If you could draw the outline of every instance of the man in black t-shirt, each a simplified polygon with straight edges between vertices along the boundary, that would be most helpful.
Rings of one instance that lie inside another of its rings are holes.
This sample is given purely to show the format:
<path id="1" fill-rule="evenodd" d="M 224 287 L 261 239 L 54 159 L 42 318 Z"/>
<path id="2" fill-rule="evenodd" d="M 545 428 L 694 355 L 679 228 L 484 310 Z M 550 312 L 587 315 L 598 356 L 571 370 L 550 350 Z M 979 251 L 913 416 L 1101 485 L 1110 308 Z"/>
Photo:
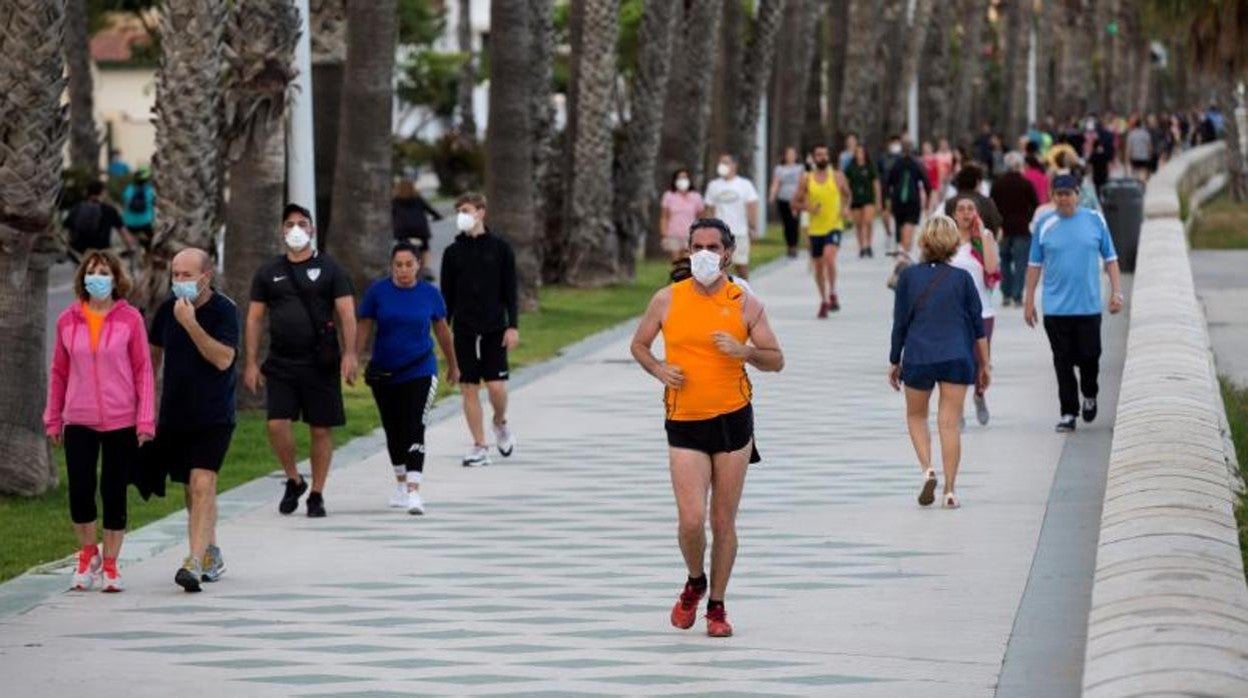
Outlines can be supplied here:
<path id="1" fill-rule="evenodd" d="M 91 249 L 106 250 L 111 249 L 113 231 L 122 233 L 128 247 L 133 247 L 133 240 L 125 230 L 120 214 L 113 206 L 103 201 L 104 186 L 101 182 L 93 181 L 87 185 L 86 198 L 71 208 L 65 220 L 65 226 L 68 232 L 70 248 L 80 255 Z"/>
<path id="2" fill-rule="evenodd" d="M 442 255 L 441 287 L 453 333 L 456 357 L 460 371 L 460 385 L 465 416 L 474 444 L 461 461 L 464 466 L 481 466 L 490 464 L 489 449 L 486 445 L 479 385 L 484 381 L 493 411 L 493 427 L 496 446 L 503 457 L 511 456 L 515 446 L 515 438 L 507 423 L 506 413 L 508 399 L 506 383 L 509 377 L 508 353 L 519 343 L 517 284 L 514 252 L 508 243 L 485 227 L 486 201 L 481 193 L 467 192 L 456 200 L 456 224 L 460 233 Z"/>
<path id="3" fill-rule="evenodd" d="M 168 469 L 172 480 L 184 484 L 188 513 L 190 554 L 175 575 L 175 582 L 189 592 L 199 591 L 201 582 L 216 581 L 226 570 L 215 536 L 217 476 L 228 450 L 235 424 L 235 363 L 240 334 L 236 303 L 212 289 L 213 265 L 208 252 L 190 247 L 176 254 L 171 263 L 173 296 L 165 300 L 155 313 L 149 338 L 152 348 L 153 370 L 160 370 L 163 361 L 163 382 L 157 437 L 150 447 L 157 463 Z"/>
<path id="4" fill-rule="evenodd" d="M 357 370 L 356 345 L 356 323 L 352 285 L 346 273 L 327 255 L 318 253 L 313 246 L 315 230 L 309 210 L 291 203 L 283 210 L 282 238 L 288 252 L 264 264 L 253 277 L 246 322 L 244 382 L 253 393 L 266 384 L 268 429 L 270 444 L 288 478 L 278 511 L 290 515 L 308 486 L 296 469 L 292 421 L 299 419 L 309 424 L 311 436 L 312 491 L 307 500 L 308 517 L 325 517 L 323 494 L 332 456 L 332 427 L 345 425 L 341 380 L 354 384 Z M 258 361 L 260 338 L 265 314 L 269 313 L 270 349 L 262 366 Z"/>

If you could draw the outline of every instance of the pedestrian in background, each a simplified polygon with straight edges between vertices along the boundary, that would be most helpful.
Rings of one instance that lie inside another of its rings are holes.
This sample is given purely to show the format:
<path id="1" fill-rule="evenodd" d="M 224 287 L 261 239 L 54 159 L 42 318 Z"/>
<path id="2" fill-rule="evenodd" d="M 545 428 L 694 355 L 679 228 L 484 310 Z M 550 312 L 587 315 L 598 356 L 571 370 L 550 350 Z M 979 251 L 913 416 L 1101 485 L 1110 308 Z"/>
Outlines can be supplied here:
<path id="1" fill-rule="evenodd" d="M 411 179 L 403 178 L 396 185 L 391 207 L 393 235 L 396 241 L 403 241 L 415 245 L 419 251 L 419 263 L 422 272 L 426 274 L 426 279 L 433 280 L 428 274 L 428 265 L 431 247 L 431 232 L 429 220 L 440 221 L 444 217 L 426 201 Z"/>
<path id="2" fill-rule="evenodd" d="M 1000 242 L 1002 306 L 1021 305 L 1031 238 L 1030 223 L 1040 203 L 1035 188 L 1022 172 L 1024 161 L 1019 153 L 1012 151 L 1005 156 L 1006 171 L 992 183 L 991 198 L 1002 216 L 1003 234 Z"/>
<path id="3" fill-rule="evenodd" d="M 136 466 L 139 447 L 155 436 L 154 382 L 146 330 L 141 313 L 124 300 L 132 285 L 118 258 L 108 251 L 89 251 L 77 268 L 73 282 L 75 300 L 57 319 L 44 420 L 45 432 L 55 445 L 64 445 L 71 517 L 80 548 L 70 588 L 83 592 L 97 585 L 105 592 L 120 592 L 123 588 L 117 562 L 127 526 L 127 488 L 131 471 Z M 96 544 L 97 489 L 103 506 L 103 550 Z"/>
<path id="4" fill-rule="evenodd" d="M 670 260 L 675 261 L 687 255 L 688 235 L 688 228 L 699 215 L 704 206 L 702 196 L 692 187 L 692 178 L 688 169 L 682 168 L 673 172 L 669 188 L 661 198 L 659 228 L 662 249 L 669 254 Z"/>
<path id="5" fill-rule="evenodd" d="M 785 148 L 781 161 L 773 170 L 772 181 L 769 192 L 769 202 L 775 206 L 782 223 L 788 258 L 796 258 L 799 236 L 799 221 L 797 213 L 792 207 L 791 203 L 806 168 L 799 162 L 797 149 L 791 146 Z M 688 230 L 687 224 L 683 230 Z"/>

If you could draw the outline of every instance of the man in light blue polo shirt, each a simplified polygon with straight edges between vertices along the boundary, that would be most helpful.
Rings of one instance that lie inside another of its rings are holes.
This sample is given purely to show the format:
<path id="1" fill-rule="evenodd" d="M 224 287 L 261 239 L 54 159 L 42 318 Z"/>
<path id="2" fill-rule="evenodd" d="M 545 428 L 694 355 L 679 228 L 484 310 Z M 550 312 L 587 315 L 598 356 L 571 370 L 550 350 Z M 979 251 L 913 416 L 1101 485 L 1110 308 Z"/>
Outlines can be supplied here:
<path id="1" fill-rule="evenodd" d="M 1122 309 L 1124 301 L 1116 252 L 1106 222 L 1099 212 L 1079 206 L 1079 180 L 1072 175 L 1059 175 L 1053 181 L 1053 200 L 1057 209 L 1039 218 L 1033 227 L 1025 294 L 1025 321 L 1033 328 L 1037 320 L 1035 293 L 1043 274 L 1044 326 L 1050 342 L 1058 384 L 1061 416 L 1055 430 L 1072 433 L 1076 427 L 1076 414 L 1080 412 L 1079 393 L 1083 394 L 1082 415 L 1085 422 L 1094 421 L 1097 411 L 1099 360 L 1101 353 L 1101 322 L 1102 306 L 1100 273 L 1102 260 L 1113 288 L 1108 310 L 1116 314 Z M 1076 367 L 1080 370 L 1078 382 L 1075 373 Z"/>

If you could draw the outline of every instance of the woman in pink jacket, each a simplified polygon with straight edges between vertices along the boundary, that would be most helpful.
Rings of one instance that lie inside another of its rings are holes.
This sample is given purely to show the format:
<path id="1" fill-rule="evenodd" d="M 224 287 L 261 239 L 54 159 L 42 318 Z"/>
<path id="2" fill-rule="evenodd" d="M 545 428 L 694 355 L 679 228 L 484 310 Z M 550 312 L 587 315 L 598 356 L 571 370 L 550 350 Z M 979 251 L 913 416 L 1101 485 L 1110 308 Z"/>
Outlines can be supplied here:
<path id="1" fill-rule="evenodd" d="M 81 547 L 72 584 L 73 590 L 87 590 L 98 584 L 105 593 L 122 590 L 117 560 L 126 527 L 126 500 L 130 469 L 136 466 L 139 446 L 152 438 L 155 432 L 154 383 L 146 330 L 141 314 L 121 298 L 129 292 L 130 283 L 117 257 L 108 252 L 91 251 L 86 254 L 73 278 L 77 299 L 58 318 L 44 422 L 47 435 L 56 444 L 65 446 L 71 518 Z M 95 542 L 97 461 L 102 461 L 97 484 L 103 504 L 103 555 Z"/>

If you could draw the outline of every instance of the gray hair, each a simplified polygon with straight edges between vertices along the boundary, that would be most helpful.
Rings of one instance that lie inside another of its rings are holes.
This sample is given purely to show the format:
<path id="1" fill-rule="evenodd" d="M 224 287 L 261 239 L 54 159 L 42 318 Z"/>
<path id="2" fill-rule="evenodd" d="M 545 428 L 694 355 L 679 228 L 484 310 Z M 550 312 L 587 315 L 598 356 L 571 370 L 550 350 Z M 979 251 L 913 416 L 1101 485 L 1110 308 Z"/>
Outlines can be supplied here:
<path id="1" fill-rule="evenodd" d="M 1010 151 L 1004 155 L 1004 163 L 1008 171 L 1021 171 L 1025 163 L 1025 160 L 1023 155 L 1017 151 Z"/>

